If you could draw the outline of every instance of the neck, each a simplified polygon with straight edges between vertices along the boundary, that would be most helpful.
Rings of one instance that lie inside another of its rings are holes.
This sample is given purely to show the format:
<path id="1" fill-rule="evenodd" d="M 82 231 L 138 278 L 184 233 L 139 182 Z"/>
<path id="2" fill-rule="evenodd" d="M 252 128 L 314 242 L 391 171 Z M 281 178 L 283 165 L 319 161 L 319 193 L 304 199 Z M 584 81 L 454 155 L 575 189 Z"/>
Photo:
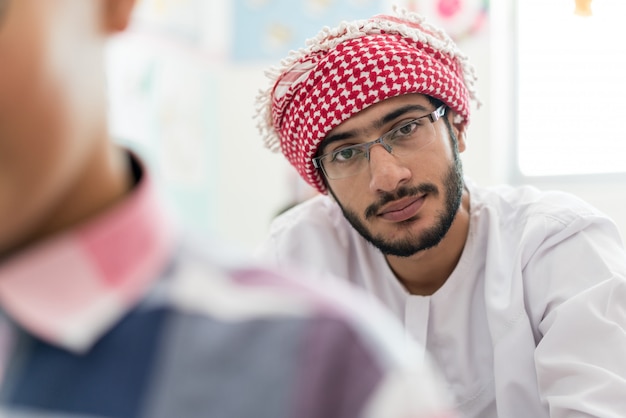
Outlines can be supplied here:
<path id="1" fill-rule="evenodd" d="M 39 229 L 24 242 L 20 246 L 17 250 L 71 228 L 91 219 L 121 200 L 130 190 L 133 184 L 132 171 L 125 151 L 107 141 L 101 141 L 85 161 L 81 174 L 74 183 L 70 184 L 63 196 L 59 199 L 57 204 L 50 212 Z"/>
<path id="2" fill-rule="evenodd" d="M 116 203 L 124 197 L 132 187 L 132 174 L 126 152 L 105 140 L 101 145 L 104 149 L 94 153 L 92 160 L 68 195 L 66 200 L 57 209 L 56 215 L 45 232 L 52 233 L 77 224 L 96 215 Z"/>
<path id="3" fill-rule="evenodd" d="M 386 256 L 387 261 L 393 272 L 409 293 L 416 295 L 432 295 L 445 283 L 456 267 L 463 251 L 469 230 L 469 194 L 465 189 L 462 199 L 462 203 L 448 232 L 437 246 L 420 252 L 410 257 Z"/>

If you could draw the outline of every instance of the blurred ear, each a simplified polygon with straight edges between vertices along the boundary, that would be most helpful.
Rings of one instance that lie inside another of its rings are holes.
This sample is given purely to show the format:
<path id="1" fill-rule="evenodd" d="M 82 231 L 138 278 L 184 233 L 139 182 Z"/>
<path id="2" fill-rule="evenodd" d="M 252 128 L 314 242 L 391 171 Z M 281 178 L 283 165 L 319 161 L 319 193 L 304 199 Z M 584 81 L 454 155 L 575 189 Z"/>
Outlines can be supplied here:
<path id="1" fill-rule="evenodd" d="M 106 30 L 112 33 L 123 31 L 128 27 L 136 1 L 137 0 L 104 0 L 105 14 L 105 26 Z"/>

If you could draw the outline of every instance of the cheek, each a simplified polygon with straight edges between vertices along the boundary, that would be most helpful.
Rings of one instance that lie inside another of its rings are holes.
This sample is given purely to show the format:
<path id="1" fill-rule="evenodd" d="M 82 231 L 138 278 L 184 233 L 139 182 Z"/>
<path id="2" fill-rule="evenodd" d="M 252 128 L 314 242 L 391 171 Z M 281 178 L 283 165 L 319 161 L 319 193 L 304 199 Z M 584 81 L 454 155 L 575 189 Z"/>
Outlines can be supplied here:
<path id="1" fill-rule="evenodd" d="M 0 76 L 0 146 L 3 163 L 10 163 L 18 159 L 32 157 L 46 152 L 48 143 L 54 139 L 59 126 L 57 122 L 63 105 L 59 95 L 53 89 L 55 77 L 47 74 L 46 57 L 44 51 L 45 39 L 42 39 L 43 34 L 28 30 L 28 23 L 24 23 L 26 27 L 22 31 L 14 29 L 15 23 L 4 33 L 0 32 L 0 62 L 11 62 L 10 66 L 3 66 Z"/>
<path id="2" fill-rule="evenodd" d="M 62 150 L 67 137 L 65 110 L 60 97 L 51 91 L 46 92 L 45 89 L 38 90 L 36 86 L 31 86 L 7 107 L 4 102 L 0 108 L 0 172 L 5 176 L 9 176 L 16 182 L 33 182 L 50 168 L 51 164 L 63 164 L 59 161 L 63 156 Z"/>
<path id="3" fill-rule="evenodd" d="M 10 19 L 6 19 L 0 29 L 0 63 L 10 62 L 10 66 L 0 64 L 0 249 L 5 248 L 42 222 L 50 209 L 57 204 L 71 185 L 73 176 L 81 166 L 91 141 L 84 140 L 89 132 L 77 120 L 82 120 L 94 110 L 91 106 L 73 98 L 87 96 L 88 92 L 82 85 L 72 87 L 74 83 L 63 74 L 63 66 L 59 64 L 59 57 L 66 56 L 57 52 L 50 38 L 53 31 L 46 26 L 48 10 L 41 9 L 44 4 L 56 9 L 57 2 L 23 2 L 14 0 L 13 4 L 23 5 L 22 9 L 16 7 Z M 83 63 L 70 60 L 64 65 L 75 65 L 88 75 L 92 68 L 84 68 Z M 36 13 L 30 10 L 23 9 L 29 7 L 38 8 Z"/>
<path id="4" fill-rule="evenodd" d="M 40 71 L 34 71 L 31 64 L 37 60 L 33 57 L 17 56 L 22 61 L 14 60 L 15 65 L 3 70 L 0 79 L 0 221 L 0 250 L 9 248 L 31 232 L 41 221 L 60 194 L 70 146 L 67 131 L 67 111 L 60 96 L 45 79 Z"/>
<path id="5" fill-rule="evenodd" d="M 421 152 L 416 159 L 416 163 L 411 166 L 412 171 L 420 181 L 428 181 L 436 183 L 440 182 L 441 178 L 447 174 L 450 166 L 454 164 L 454 152 L 452 140 L 444 124 L 437 133 L 437 139 Z"/>
<path id="6" fill-rule="evenodd" d="M 0 145 L 0 214 L 0 250 L 10 248 L 37 229 L 62 198 L 64 191 L 68 188 L 67 159 L 60 142 L 51 135 L 47 135 L 43 132 L 27 132 L 24 128 L 21 133 L 28 133 L 20 136 L 21 142 L 13 142 L 11 147 Z M 43 141 L 37 139 L 44 137 Z"/>
<path id="7" fill-rule="evenodd" d="M 366 180 L 362 180 L 355 178 L 348 178 L 350 179 L 335 180 L 331 187 L 333 191 L 333 198 L 338 201 L 342 207 L 356 213 L 357 215 L 361 216 L 367 206 L 373 203 L 372 197 L 369 194 L 367 184 L 362 183 Z"/>

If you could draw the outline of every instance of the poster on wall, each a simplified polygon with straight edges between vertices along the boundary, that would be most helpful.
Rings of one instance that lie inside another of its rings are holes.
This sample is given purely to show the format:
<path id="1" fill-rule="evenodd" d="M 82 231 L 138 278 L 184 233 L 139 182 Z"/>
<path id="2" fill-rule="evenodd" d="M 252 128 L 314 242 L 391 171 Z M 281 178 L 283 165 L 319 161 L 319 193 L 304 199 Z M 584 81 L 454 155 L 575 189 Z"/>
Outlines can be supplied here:
<path id="1" fill-rule="evenodd" d="M 203 28 L 202 21 L 205 0 L 140 0 L 137 4 L 133 18 L 133 23 L 135 28 L 139 28 L 143 31 L 151 31 L 160 33 L 170 38 L 180 41 L 185 41 L 192 44 L 199 44 L 202 39 Z"/>
<path id="2" fill-rule="evenodd" d="M 423 15 L 429 22 L 445 31 L 457 43 L 477 35 L 481 33 L 487 24 L 489 7 L 489 0 L 405 0 L 405 7 L 409 10 Z"/>
<path id="3" fill-rule="evenodd" d="M 290 50 L 298 49 L 303 46 L 305 40 L 314 36 L 325 26 L 334 26 L 343 20 L 364 19 L 376 14 L 389 11 L 388 1 L 381 0 L 233 0 L 234 16 L 232 59 L 236 62 L 267 61 L 273 62 L 284 58 Z"/>
<path id="4" fill-rule="evenodd" d="M 218 83 L 214 70 L 202 50 L 191 46 L 187 38 L 178 38 L 179 35 L 166 36 L 152 28 L 135 29 L 111 40 L 107 48 L 107 82 L 109 101 L 109 127 L 116 141 L 137 153 L 146 163 L 158 188 L 187 227 L 204 230 L 213 228 L 215 207 L 209 196 L 214 196 L 217 185 L 217 157 L 213 151 L 217 134 L 215 93 Z M 173 28 L 180 17 L 174 12 L 175 20 L 169 24 L 163 23 L 164 28 Z"/>
<path id="5" fill-rule="evenodd" d="M 205 55 L 216 61 L 225 59 L 229 45 L 229 37 L 230 23 L 228 18 L 229 14 L 229 0 L 139 0 L 134 13 L 131 29 L 138 32 L 151 34 L 169 42 L 174 42 L 181 46 L 195 48 L 201 51 Z"/>

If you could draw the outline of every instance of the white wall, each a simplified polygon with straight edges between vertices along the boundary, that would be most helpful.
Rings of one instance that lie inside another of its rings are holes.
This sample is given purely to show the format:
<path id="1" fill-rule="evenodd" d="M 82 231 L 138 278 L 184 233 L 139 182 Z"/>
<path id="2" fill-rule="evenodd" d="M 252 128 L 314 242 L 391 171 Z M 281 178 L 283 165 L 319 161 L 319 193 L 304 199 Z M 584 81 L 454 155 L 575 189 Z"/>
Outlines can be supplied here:
<path id="1" fill-rule="evenodd" d="M 267 86 L 264 74 L 265 67 L 233 67 L 224 68 L 220 77 L 219 94 L 220 98 L 219 119 L 221 127 L 220 146 L 219 186 L 216 198 L 218 202 L 217 219 L 218 233 L 251 249 L 265 236 L 270 221 L 283 206 L 288 203 L 291 192 L 289 177 L 292 171 L 291 167 L 281 155 L 273 153 L 264 147 L 253 117 L 256 111 L 255 98 L 260 88 Z"/>

